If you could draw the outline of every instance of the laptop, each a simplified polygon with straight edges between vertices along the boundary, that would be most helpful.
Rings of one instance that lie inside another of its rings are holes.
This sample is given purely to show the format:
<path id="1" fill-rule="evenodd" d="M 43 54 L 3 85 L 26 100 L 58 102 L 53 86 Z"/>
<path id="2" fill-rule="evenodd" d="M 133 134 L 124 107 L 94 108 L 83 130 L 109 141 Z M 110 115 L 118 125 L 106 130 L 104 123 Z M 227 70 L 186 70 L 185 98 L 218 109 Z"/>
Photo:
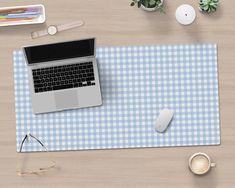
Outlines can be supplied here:
<path id="1" fill-rule="evenodd" d="M 37 114 L 78 108 L 90 107 L 102 105 L 102 100 L 100 88 L 98 69 L 95 53 L 95 38 L 78 40 L 64 42 L 22 47 L 24 52 L 28 68 L 29 81 L 32 103 L 33 113 Z"/>

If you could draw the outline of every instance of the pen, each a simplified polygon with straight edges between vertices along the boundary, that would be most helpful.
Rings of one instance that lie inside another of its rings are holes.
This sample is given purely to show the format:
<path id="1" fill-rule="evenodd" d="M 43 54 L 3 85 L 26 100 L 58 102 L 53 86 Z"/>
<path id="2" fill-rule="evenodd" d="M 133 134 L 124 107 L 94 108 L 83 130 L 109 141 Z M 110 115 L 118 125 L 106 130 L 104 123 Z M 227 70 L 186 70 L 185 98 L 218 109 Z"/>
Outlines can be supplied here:
<path id="1" fill-rule="evenodd" d="M 36 15 L 40 13 L 38 12 L 26 12 L 18 14 L 13 13 L 15 14 L 11 13 L 7 15 L 9 16 L 13 16 L 17 15 L 15 16 L 20 15 Z"/>
<path id="2" fill-rule="evenodd" d="M 10 18 L 6 19 L 4 18 L 0 18 L 0 22 L 10 21 L 8 22 L 13 21 L 21 21 L 32 20 L 35 18 Z"/>
<path id="3" fill-rule="evenodd" d="M 37 15 L 14 15 L 10 16 L 10 15 L 5 17 L 8 19 L 9 18 L 24 18 L 37 17 Z"/>
<path id="4" fill-rule="evenodd" d="M 28 9 L 26 8 L 15 8 L 17 9 L 12 9 L 0 10 L 0 14 L 3 13 L 22 13 L 26 11 Z"/>

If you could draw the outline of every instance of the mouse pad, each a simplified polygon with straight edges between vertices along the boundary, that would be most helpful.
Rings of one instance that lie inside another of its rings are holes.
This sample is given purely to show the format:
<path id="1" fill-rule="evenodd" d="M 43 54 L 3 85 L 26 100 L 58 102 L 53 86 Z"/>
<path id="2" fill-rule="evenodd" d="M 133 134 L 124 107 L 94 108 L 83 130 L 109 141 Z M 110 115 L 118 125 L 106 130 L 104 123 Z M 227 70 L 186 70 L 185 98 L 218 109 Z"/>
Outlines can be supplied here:
<path id="1" fill-rule="evenodd" d="M 27 68 L 22 51 L 14 51 L 14 58 L 15 102 L 16 119 L 16 134 L 17 152 L 26 133 L 30 133 L 39 138 L 45 145 L 49 151 L 70 150 L 99 149 L 124 148 L 155 147 L 181 146 L 212 145 L 220 144 L 219 108 L 218 91 L 217 54 L 217 46 L 214 44 L 190 44 L 188 45 L 162 45 L 128 46 L 105 47 L 97 48 L 97 55 L 100 77 L 103 105 L 98 107 L 70 110 L 59 112 L 36 115 L 32 114 L 32 110 L 28 78 Z M 155 131 L 154 123 L 159 113 L 164 108 L 168 108 L 174 110 L 174 117 L 166 132 L 162 134 Z M 23 149 L 24 152 L 39 151 L 43 151 L 39 144 L 29 140 Z"/>

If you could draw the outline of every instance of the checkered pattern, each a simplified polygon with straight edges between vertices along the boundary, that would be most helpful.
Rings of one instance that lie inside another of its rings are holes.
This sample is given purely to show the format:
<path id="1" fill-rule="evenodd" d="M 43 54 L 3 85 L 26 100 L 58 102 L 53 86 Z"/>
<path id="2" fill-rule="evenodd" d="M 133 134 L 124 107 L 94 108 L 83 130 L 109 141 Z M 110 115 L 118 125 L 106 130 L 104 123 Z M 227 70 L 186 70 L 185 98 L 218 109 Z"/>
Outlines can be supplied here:
<path id="1" fill-rule="evenodd" d="M 20 144 L 25 134 L 29 132 L 43 141 L 50 151 L 69 150 L 120 148 L 153 147 L 176 146 L 205 145 L 213 145 L 220 144 L 219 112 L 218 95 L 217 54 L 216 44 L 199 44 L 197 45 L 172 45 L 150 46 L 105 47 L 97 49 L 97 56 L 99 68 L 103 102 L 103 106 L 99 107 L 69 110 L 61 112 L 36 115 L 32 114 L 32 110 L 27 71 L 27 67 L 21 51 L 14 51 L 15 93 L 16 121 L 17 151 L 19 151 Z M 163 134 L 157 133 L 154 128 L 154 121 L 157 117 L 160 110 L 167 107 L 175 111 L 174 118 L 167 132 Z M 23 151 L 41 151 L 42 149 L 38 144 L 32 141 L 25 145 Z"/>

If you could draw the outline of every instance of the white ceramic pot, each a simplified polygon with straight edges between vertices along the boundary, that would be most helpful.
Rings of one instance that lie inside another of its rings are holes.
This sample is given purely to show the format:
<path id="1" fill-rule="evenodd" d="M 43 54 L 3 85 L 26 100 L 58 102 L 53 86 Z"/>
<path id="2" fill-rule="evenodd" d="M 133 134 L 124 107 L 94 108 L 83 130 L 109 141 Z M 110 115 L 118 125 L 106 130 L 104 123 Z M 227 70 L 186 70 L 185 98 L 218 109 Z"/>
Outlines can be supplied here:
<path id="1" fill-rule="evenodd" d="M 151 12 L 155 11 L 159 8 L 157 6 L 152 8 L 148 8 L 141 4 L 141 8 L 146 11 Z M 165 0 L 161 0 L 160 6 L 161 5 L 162 5 L 164 1 Z"/>

